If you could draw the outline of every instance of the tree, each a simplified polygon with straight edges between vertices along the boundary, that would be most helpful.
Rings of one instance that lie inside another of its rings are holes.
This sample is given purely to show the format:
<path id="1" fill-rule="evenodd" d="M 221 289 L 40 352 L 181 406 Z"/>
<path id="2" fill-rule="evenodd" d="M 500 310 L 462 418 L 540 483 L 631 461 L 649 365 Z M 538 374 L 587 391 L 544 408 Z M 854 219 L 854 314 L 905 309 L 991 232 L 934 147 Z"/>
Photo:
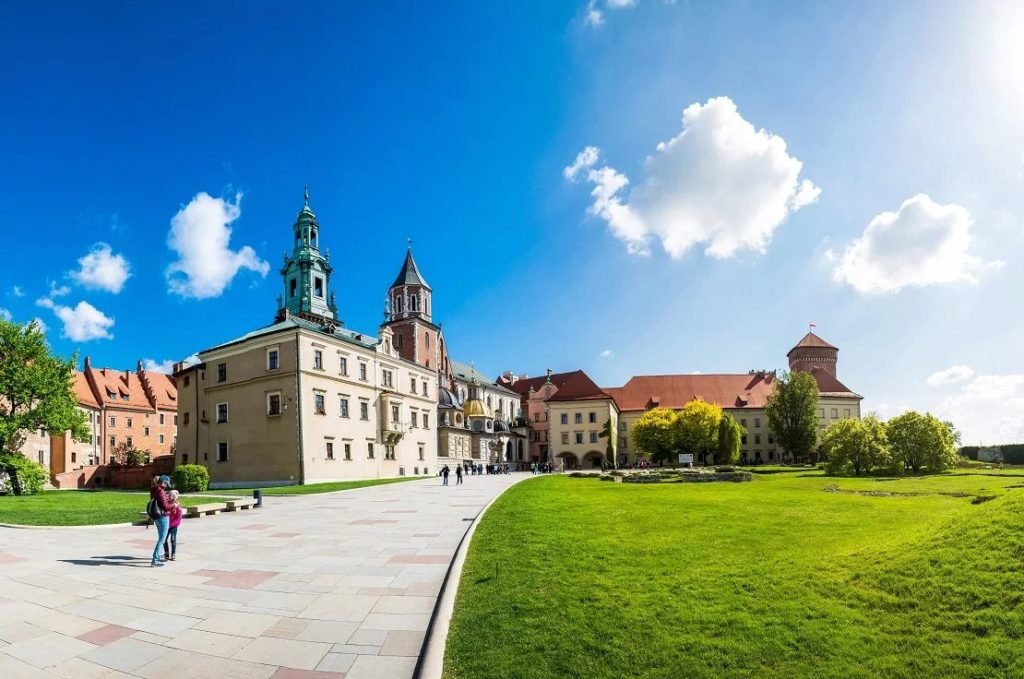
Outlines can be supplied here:
<path id="1" fill-rule="evenodd" d="M 610 417 L 604 424 L 599 437 L 606 439 L 606 456 L 607 464 L 614 468 L 615 466 L 615 430 Z"/>
<path id="2" fill-rule="evenodd" d="M 681 451 L 694 454 L 696 459 L 700 459 L 705 464 L 708 456 L 717 452 L 719 424 L 724 412 L 719 406 L 708 403 L 700 399 L 696 399 L 686 404 L 679 413 L 675 425 L 677 446 Z"/>
<path id="3" fill-rule="evenodd" d="M 884 425 L 875 417 L 869 416 L 861 420 L 850 418 L 837 421 L 831 424 L 822 435 L 821 449 L 826 461 L 827 468 L 830 473 L 851 471 L 858 475 L 875 469 L 892 467 L 892 459 L 889 449 Z"/>
<path id="4" fill-rule="evenodd" d="M 676 441 L 675 424 L 678 414 L 669 408 L 654 408 L 643 413 L 633 425 L 633 437 L 636 444 L 639 449 L 650 456 L 652 461 L 659 462 L 672 459 L 678 448 Z"/>
<path id="5" fill-rule="evenodd" d="M 945 469 L 956 464 L 958 457 L 956 446 L 956 432 L 950 423 L 944 422 L 927 413 L 923 415 L 914 411 L 908 411 L 889 420 L 885 427 L 895 461 L 905 470 L 911 470 L 916 474 L 923 466 L 935 471 Z"/>
<path id="6" fill-rule="evenodd" d="M 76 355 L 66 362 L 52 355 L 42 332 L 36 323 L 23 326 L 0 319 L 0 453 L 18 454 L 28 432 L 43 429 L 54 434 L 70 431 L 76 440 L 87 441 L 90 437 L 85 414 L 79 409 L 73 391 L 74 368 L 77 362 Z"/>
<path id="7" fill-rule="evenodd" d="M 745 433 L 743 429 L 729 413 L 723 413 L 719 421 L 717 448 L 714 455 L 715 464 L 735 464 L 739 460 L 741 441 L 741 437 Z"/>
<path id="8" fill-rule="evenodd" d="M 770 428 L 779 444 L 794 458 L 810 457 L 816 448 L 818 433 L 818 387 L 814 377 L 807 373 L 794 371 L 780 374 L 776 379 L 774 387 L 765 404 L 765 411 Z"/>

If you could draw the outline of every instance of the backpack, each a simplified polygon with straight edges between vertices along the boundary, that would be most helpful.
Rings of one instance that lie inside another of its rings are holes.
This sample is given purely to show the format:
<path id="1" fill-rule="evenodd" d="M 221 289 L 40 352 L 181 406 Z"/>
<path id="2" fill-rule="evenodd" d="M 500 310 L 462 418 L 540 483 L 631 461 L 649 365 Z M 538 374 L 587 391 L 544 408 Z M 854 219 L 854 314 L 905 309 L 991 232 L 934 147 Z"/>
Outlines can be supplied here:
<path id="1" fill-rule="evenodd" d="M 146 511 L 149 518 L 154 521 L 162 517 L 164 513 L 160 508 L 155 497 L 149 500 Z"/>

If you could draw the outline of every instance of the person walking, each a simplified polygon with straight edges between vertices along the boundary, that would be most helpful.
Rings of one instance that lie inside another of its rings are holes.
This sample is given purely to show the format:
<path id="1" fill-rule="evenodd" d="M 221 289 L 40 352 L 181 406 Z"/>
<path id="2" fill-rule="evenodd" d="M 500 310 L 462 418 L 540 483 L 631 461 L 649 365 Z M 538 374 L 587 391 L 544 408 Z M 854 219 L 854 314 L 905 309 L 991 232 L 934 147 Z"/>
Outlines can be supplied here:
<path id="1" fill-rule="evenodd" d="M 448 484 L 450 470 L 447 464 L 441 469 L 441 473 L 443 480 L 443 484 L 441 485 L 447 486 Z"/>
<path id="2" fill-rule="evenodd" d="M 456 466 L 456 485 L 461 485 L 463 482 L 463 470 L 461 465 Z"/>
<path id="3" fill-rule="evenodd" d="M 152 520 L 157 530 L 157 538 L 152 555 L 151 566 L 157 567 L 164 565 L 160 552 L 167 538 L 169 527 L 169 518 L 168 513 L 171 507 L 164 489 L 171 484 L 168 476 L 153 476 L 150 491 L 150 502 L 147 508 L 147 512 Z"/>

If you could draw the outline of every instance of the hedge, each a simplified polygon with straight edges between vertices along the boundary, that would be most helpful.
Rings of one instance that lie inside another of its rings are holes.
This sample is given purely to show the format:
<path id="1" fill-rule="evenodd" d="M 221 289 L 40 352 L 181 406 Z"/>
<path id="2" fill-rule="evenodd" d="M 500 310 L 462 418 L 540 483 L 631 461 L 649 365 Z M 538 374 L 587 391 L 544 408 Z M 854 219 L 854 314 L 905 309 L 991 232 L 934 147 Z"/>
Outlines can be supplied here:
<path id="1" fill-rule="evenodd" d="M 176 467 L 173 473 L 175 487 L 181 492 L 187 493 L 192 492 L 202 492 L 207 490 L 209 482 L 209 472 L 203 465 L 187 464 Z"/>

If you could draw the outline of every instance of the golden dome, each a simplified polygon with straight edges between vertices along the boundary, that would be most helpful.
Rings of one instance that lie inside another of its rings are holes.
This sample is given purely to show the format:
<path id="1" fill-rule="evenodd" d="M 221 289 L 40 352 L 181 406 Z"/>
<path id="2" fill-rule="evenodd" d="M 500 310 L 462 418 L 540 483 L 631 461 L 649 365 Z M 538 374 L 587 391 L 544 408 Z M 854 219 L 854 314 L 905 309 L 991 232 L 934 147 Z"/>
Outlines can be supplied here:
<path id="1" fill-rule="evenodd" d="M 463 409 L 466 417 L 491 417 L 491 415 L 484 403 L 478 398 L 469 398 L 465 403 Z"/>

